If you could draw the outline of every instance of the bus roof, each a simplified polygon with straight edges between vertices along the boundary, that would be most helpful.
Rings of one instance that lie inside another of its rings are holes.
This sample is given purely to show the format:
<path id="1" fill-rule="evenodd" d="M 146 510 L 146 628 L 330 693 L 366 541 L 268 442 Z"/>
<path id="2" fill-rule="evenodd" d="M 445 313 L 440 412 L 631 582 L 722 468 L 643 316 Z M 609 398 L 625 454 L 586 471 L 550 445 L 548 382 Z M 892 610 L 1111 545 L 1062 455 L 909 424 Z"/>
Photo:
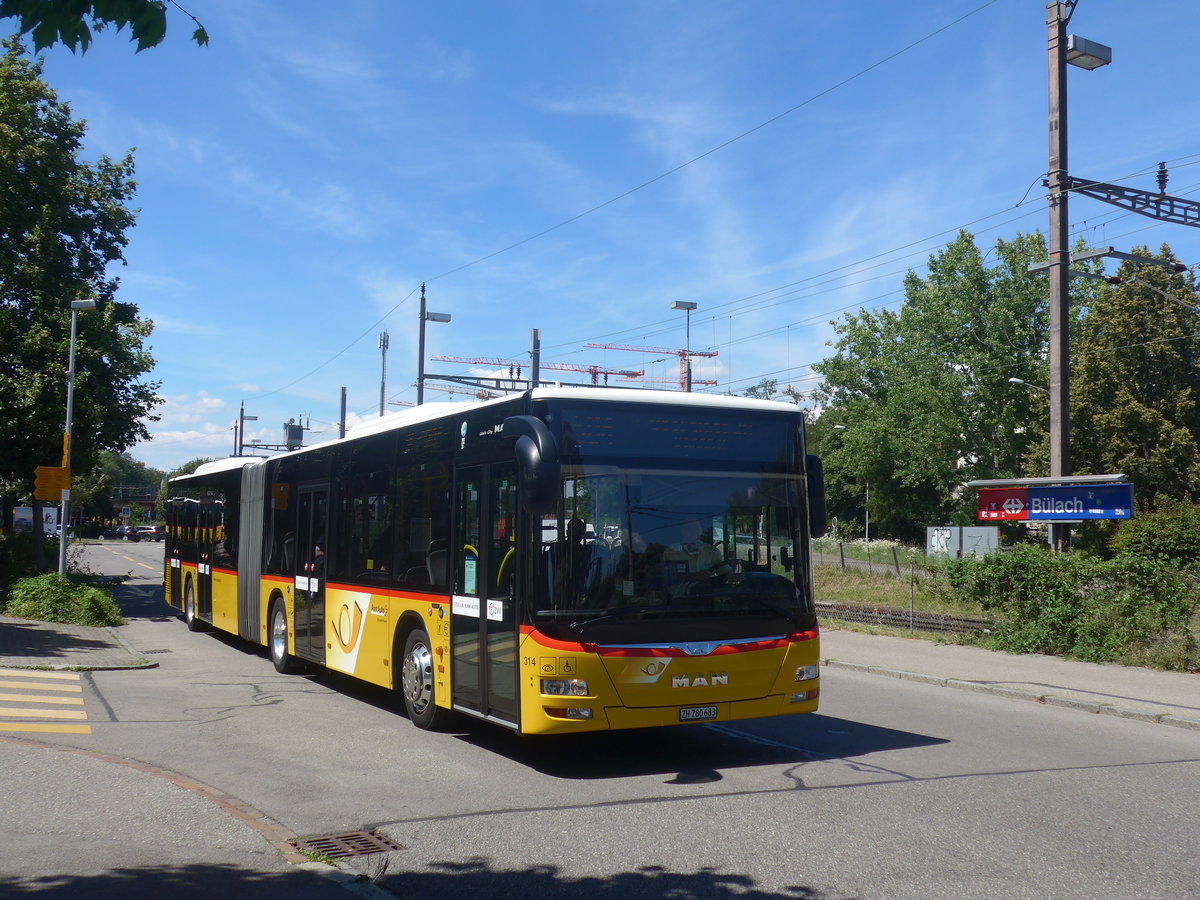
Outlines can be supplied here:
<path id="1" fill-rule="evenodd" d="M 707 393 L 630 388 L 585 387 L 539 387 L 525 394 L 535 400 L 573 400 L 649 404 L 729 410 L 798 413 L 798 406 L 790 403 Z M 357 438 L 423 422 L 455 417 L 467 412 L 509 402 L 521 395 L 513 394 L 480 402 L 431 402 L 367 420 L 347 430 L 346 438 Z M 270 457 L 231 457 L 202 464 L 191 474 L 170 479 L 172 483 L 186 480 L 191 477 L 215 474 L 261 463 L 268 459 L 278 459 L 339 443 L 342 439 L 336 438 Z"/>
<path id="2" fill-rule="evenodd" d="M 261 462 L 263 457 L 230 457 L 211 461 L 201 464 L 194 472 L 169 479 L 171 483 L 181 482 L 193 477 L 204 476 L 238 469 L 250 465 Z"/>

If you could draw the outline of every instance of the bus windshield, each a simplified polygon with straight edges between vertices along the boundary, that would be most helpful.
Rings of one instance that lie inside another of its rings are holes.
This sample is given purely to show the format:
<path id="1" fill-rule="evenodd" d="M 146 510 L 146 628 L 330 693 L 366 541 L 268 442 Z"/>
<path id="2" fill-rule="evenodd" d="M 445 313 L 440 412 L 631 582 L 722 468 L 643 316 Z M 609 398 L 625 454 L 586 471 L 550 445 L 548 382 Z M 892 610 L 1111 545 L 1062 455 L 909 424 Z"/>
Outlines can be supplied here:
<path id="1" fill-rule="evenodd" d="M 561 501 L 556 515 L 542 519 L 539 548 L 534 563 L 532 622 L 544 632 L 561 639 L 606 643 L 642 643 L 766 637 L 805 630 L 815 623 L 805 559 L 797 559 L 792 549 L 801 544 L 803 488 L 799 476 L 758 472 L 647 469 L 633 470 L 591 466 L 563 469 Z"/>

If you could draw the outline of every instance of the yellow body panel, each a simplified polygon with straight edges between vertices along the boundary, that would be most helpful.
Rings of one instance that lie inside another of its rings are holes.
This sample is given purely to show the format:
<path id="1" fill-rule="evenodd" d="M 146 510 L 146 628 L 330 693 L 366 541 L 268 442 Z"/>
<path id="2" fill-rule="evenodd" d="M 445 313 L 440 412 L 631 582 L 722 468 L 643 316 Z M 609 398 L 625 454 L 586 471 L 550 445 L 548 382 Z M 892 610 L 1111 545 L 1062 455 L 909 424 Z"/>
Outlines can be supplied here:
<path id="1" fill-rule="evenodd" d="M 238 576 L 232 572 L 213 570 L 211 577 L 212 599 L 212 624 L 221 630 L 234 634 L 239 633 L 238 612 L 238 598 L 237 594 Z"/>
<path id="2" fill-rule="evenodd" d="M 684 707 L 717 706 L 717 717 L 705 721 L 726 721 L 817 711 L 820 679 L 795 682 L 797 668 L 819 663 L 819 638 L 770 648 L 697 657 L 652 655 L 602 656 L 595 652 L 550 649 L 526 633 L 521 640 L 521 731 L 530 734 L 549 734 L 681 724 L 680 711 Z M 542 678 L 586 680 L 589 694 L 582 696 L 543 695 L 541 691 Z M 591 709 L 592 719 L 567 719 L 562 709 Z M 808 692 L 810 699 L 792 703 L 793 693 Z"/>
<path id="3" fill-rule="evenodd" d="M 520 635 L 518 673 L 523 734 L 558 734 L 681 724 L 680 709 L 715 705 L 717 722 L 814 712 L 819 706 L 819 679 L 796 683 L 797 668 L 819 664 L 819 638 L 753 650 L 696 657 L 654 654 L 616 656 L 578 648 L 549 647 L 529 633 Z M 326 667 L 386 688 L 393 686 L 395 634 L 403 619 L 419 619 L 429 636 L 434 656 L 435 704 L 451 708 L 449 603 L 444 597 L 371 592 L 352 587 L 326 587 Z M 283 596 L 289 625 L 288 652 L 294 654 L 294 585 L 291 580 L 267 576 L 260 581 L 260 644 L 268 645 L 270 604 L 275 596 Z M 213 572 L 213 625 L 225 631 L 238 634 L 236 574 Z M 540 686 L 543 678 L 582 680 L 589 684 L 586 696 L 543 695 Z M 196 585 L 196 566 L 183 563 L 180 568 L 181 592 L 190 578 Z M 591 709 L 591 719 L 566 719 L 565 708 Z M 792 695 L 807 691 L 810 699 L 792 702 Z M 182 609 L 183 597 L 171 598 Z"/>

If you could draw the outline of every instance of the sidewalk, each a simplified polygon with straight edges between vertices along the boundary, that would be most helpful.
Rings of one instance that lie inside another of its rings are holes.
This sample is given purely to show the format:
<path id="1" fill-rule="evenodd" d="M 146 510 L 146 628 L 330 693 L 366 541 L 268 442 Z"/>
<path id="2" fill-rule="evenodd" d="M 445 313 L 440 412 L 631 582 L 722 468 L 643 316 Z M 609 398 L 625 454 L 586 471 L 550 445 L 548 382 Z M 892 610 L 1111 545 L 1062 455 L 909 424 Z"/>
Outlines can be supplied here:
<path id="1" fill-rule="evenodd" d="M 56 896 L 87 896 L 99 899 L 160 896 L 199 900 L 214 896 L 287 896 L 293 900 L 337 900 L 352 895 L 373 900 L 392 900 L 394 895 L 363 881 L 350 868 L 308 861 L 287 843 L 294 833 L 249 804 L 180 773 L 134 759 L 89 748 L 53 744 L 19 733 L 8 734 L 0 723 L 0 785 L 9 801 L 2 833 L 8 853 L 0 870 L 0 894 L 49 891 Z M 140 669 L 158 666 L 123 639 L 117 628 L 76 626 L 0 616 L 0 678 L 10 688 L 46 689 L 36 671 Z M 70 840 L 62 842 L 64 814 L 71 823 Z M 47 839 L 56 845 L 52 859 L 46 856 Z"/>
<path id="2" fill-rule="evenodd" d="M 113 627 L 91 627 L 38 621 L 0 616 L 0 667 L 17 668 L 98 670 L 148 668 L 157 666 L 127 643 Z"/>
<path id="3" fill-rule="evenodd" d="M 1027 700 L 1099 714 L 1113 715 L 1142 721 L 1200 730 L 1200 674 L 1168 672 L 1109 664 L 1097 664 L 1032 654 L 1007 654 L 976 647 L 937 643 L 926 640 L 865 634 L 823 626 L 821 636 L 822 665 Z"/>

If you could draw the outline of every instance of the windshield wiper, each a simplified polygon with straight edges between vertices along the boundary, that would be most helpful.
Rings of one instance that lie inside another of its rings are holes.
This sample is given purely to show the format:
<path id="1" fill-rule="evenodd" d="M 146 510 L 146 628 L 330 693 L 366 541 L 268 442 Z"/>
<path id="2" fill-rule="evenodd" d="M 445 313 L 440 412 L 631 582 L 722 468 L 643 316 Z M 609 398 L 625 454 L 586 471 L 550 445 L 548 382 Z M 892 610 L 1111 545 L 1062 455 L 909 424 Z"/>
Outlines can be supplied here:
<path id="1" fill-rule="evenodd" d="M 661 605 L 625 607 L 614 608 L 607 610 L 601 615 L 585 620 L 570 623 L 569 627 L 573 630 L 578 632 L 590 625 L 598 622 L 640 614 L 668 611 L 668 607 Z"/>
<path id="2" fill-rule="evenodd" d="M 782 618 L 786 619 L 797 627 L 802 629 L 808 627 L 805 622 L 801 620 L 797 610 L 781 606 L 771 603 L 764 603 L 766 609 Z"/>

